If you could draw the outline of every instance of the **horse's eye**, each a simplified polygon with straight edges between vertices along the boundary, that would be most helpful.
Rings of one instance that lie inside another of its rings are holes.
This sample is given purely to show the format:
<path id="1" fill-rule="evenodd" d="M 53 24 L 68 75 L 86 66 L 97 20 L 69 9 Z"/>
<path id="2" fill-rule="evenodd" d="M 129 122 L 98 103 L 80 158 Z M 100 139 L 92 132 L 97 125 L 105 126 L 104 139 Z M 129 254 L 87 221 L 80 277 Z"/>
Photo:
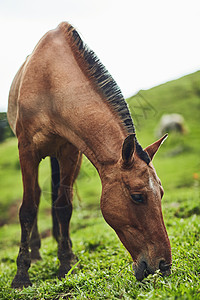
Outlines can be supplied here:
<path id="1" fill-rule="evenodd" d="M 132 200 L 136 201 L 134 202 L 143 203 L 144 201 L 144 196 L 141 194 L 131 194 Z"/>

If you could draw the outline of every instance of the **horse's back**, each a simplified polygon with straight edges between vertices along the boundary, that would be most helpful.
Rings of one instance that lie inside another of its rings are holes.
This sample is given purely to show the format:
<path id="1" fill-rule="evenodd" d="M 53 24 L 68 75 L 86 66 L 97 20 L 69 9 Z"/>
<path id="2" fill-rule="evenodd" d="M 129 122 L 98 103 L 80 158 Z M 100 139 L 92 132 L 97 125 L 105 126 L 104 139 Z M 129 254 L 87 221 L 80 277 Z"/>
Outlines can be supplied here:
<path id="1" fill-rule="evenodd" d="M 20 110 L 19 102 L 20 103 L 21 102 L 23 106 L 27 106 L 27 109 L 31 109 L 28 107 L 28 103 L 26 103 L 26 100 L 30 98 L 31 92 L 30 85 L 34 84 L 33 77 L 37 78 L 40 75 L 35 68 L 33 72 L 34 66 L 32 65 L 36 64 L 36 69 L 38 64 L 37 60 L 39 59 L 40 61 L 40 54 L 39 56 L 36 60 L 35 59 L 36 52 L 38 52 L 38 48 L 42 48 L 44 46 L 45 42 L 45 41 L 49 35 L 49 33 L 47 33 L 38 43 L 30 56 L 28 56 L 16 74 L 11 85 L 9 93 L 8 104 L 8 108 L 7 115 L 10 126 L 15 134 L 16 134 L 16 124 L 19 116 Z M 32 63 L 34 59 L 35 63 Z M 30 71 L 31 68 L 31 73 Z"/>
<path id="2" fill-rule="evenodd" d="M 30 56 L 26 60 L 17 73 L 12 83 L 9 94 L 8 109 L 7 115 L 9 123 L 14 133 L 16 134 L 17 123 L 20 119 L 20 124 L 29 119 L 24 126 L 32 122 L 37 119 L 38 121 L 38 114 L 43 113 L 45 118 L 46 111 L 52 109 L 52 104 L 50 100 L 52 99 L 51 95 L 56 84 L 56 78 L 61 78 L 60 74 L 56 74 L 56 71 L 60 68 L 57 57 L 61 57 L 62 55 L 64 40 L 59 27 L 54 30 L 48 31 L 38 43 Z"/>

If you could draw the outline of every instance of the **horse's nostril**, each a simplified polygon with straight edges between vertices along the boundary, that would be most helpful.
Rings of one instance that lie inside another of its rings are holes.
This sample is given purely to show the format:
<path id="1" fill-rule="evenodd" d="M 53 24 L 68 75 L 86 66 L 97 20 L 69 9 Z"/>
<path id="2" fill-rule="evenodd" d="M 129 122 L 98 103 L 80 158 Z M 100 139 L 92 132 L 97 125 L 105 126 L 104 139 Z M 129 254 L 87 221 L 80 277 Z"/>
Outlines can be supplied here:
<path id="1" fill-rule="evenodd" d="M 136 279 L 140 281 L 142 281 L 143 278 L 147 276 L 146 274 L 147 264 L 143 261 L 142 261 L 136 266 L 133 265 L 133 269 L 135 273 Z"/>
<path id="2" fill-rule="evenodd" d="M 161 260 L 159 266 L 160 271 L 163 272 L 169 271 L 171 268 L 171 264 L 167 264 L 164 260 Z"/>

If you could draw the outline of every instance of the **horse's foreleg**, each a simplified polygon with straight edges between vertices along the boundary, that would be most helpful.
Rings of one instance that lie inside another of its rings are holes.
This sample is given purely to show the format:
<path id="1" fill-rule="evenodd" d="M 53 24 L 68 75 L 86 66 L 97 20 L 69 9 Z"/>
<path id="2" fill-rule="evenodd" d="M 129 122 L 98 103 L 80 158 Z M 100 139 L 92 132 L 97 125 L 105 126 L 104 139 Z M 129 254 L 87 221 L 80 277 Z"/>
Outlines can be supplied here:
<path id="1" fill-rule="evenodd" d="M 30 278 L 29 280 L 28 270 L 31 264 L 31 259 L 29 251 L 29 246 L 30 236 L 37 214 L 37 207 L 38 209 L 37 203 L 35 200 L 35 189 L 37 177 L 38 167 L 39 162 L 37 162 L 31 150 L 30 150 L 25 147 L 21 149 L 19 143 L 19 152 L 21 169 L 22 173 L 24 194 L 23 192 L 23 200 L 22 204 L 20 208 L 19 216 L 21 227 L 21 240 L 19 252 L 17 259 L 17 273 L 12 283 L 12 288 L 21 288 L 26 287 L 31 285 Z"/>
<path id="2" fill-rule="evenodd" d="M 69 234 L 69 223 L 71 218 L 72 212 L 72 203 L 70 203 L 71 199 L 70 192 L 66 191 L 67 192 L 61 191 L 60 190 L 60 195 L 56 203 L 56 211 L 58 219 L 60 226 L 61 232 L 60 238 L 58 244 L 58 257 L 60 261 L 60 265 L 58 277 L 60 278 L 65 277 L 65 274 L 67 274 L 71 267 L 70 263 L 73 257 L 73 256 Z M 68 197 L 68 203 L 64 200 Z"/>
<path id="3" fill-rule="evenodd" d="M 42 259 L 41 258 L 39 251 L 40 247 L 41 247 L 41 243 L 40 236 L 38 231 L 37 220 L 37 216 L 36 216 L 32 231 L 30 242 L 31 254 L 31 258 L 32 262 L 38 260 Z M 41 191 L 38 183 L 38 179 L 36 179 L 35 194 L 35 202 L 37 207 L 39 206 L 40 198 Z"/>
<path id="4" fill-rule="evenodd" d="M 60 265 L 58 277 L 60 278 L 65 277 L 65 274 L 67 274 L 71 267 L 70 264 L 71 261 L 74 257 L 71 247 L 72 246 L 69 233 L 69 225 L 72 213 L 72 200 L 73 194 L 72 192 L 75 172 L 79 156 L 79 152 L 77 148 L 68 143 L 60 152 L 59 160 L 60 166 L 60 176 L 61 180 L 60 185 L 58 198 L 55 205 L 58 219 L 60 226 L 60 238 L 58 246 L 58 257 L 60 261 Z"/>
<path id="5" fill-rule="evenodd" d="M 36 216 L 32 231 L 31 236 L 30 242 L 31 254 L 31 261 L 33 262 L 39 260 L 43 259 L 41 258 L 39 250 L 41 246 L 41 241 L 40 236 L 38 230 L 37 222 L 37 218 Z"/>

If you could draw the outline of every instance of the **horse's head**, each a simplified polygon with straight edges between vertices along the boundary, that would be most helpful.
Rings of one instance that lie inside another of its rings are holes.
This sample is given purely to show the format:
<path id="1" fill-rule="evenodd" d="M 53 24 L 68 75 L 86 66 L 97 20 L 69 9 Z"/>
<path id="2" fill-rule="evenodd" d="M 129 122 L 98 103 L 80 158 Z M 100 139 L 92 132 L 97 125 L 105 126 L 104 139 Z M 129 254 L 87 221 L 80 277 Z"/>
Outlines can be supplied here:
<path id="1" fill-rule="evenodd" d="M 101 207 L 103 215 L 108 224 L 115 230 L 121 241 L 132 256 L 134 262 L 133 266 L 137 280 L 141 280 L 150 273 L 152 274 L 159 269 L 165 275 L 170 274 L 171 260 L 171 248 L 167 233 L 162 216 L 161 201 L 163 194 L 163 189 L 160 181 L 151 162 L 148 164 L 139 157 L 135 149 L 134 135 L 131 135 L 126 138 L 122 147 L 122 155 L 116 166 L 109 170 L 103 181 L 103 189 L 101 203 Z M 145 149 L 151 160 L 166 136 L 165 136 Z"/>

